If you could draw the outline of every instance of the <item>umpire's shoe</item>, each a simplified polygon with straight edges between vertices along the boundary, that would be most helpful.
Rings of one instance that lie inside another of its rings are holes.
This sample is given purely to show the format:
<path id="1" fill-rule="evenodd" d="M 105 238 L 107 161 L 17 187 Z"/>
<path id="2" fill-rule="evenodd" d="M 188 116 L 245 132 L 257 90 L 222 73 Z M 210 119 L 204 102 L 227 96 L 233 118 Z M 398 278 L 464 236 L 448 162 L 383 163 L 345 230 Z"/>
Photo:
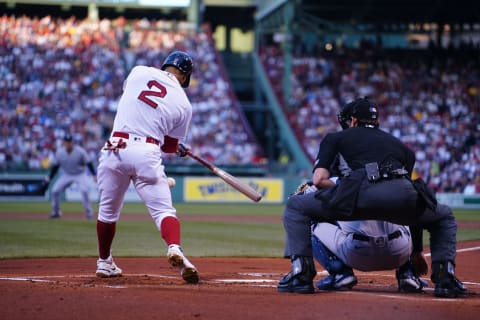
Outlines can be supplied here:
<path id="1" fill-rule="evenodd" d="M 461 297 L 465 297 L 467 294 L 467 290 L 463 283 L 457 279 L 454 273 L 454 266 L 452 262 L 448 261 L 449 262 L 435 263 L 432 264 L 432 272 L 431 279 L 435 284 L 434 295 L 438 297 L 454 298 Z"/>
<path id="2" fill-rule="evenodd" d="M 313 259 L 312 257 L 302 256 L 292 256 L 292 271 L 283 277 L 279 282 L 277 288 L 278 292 L 287 292 L 294 293 L 307 294 L 314 293 L 313 279 L 316 275 L 316 271 Z"/>

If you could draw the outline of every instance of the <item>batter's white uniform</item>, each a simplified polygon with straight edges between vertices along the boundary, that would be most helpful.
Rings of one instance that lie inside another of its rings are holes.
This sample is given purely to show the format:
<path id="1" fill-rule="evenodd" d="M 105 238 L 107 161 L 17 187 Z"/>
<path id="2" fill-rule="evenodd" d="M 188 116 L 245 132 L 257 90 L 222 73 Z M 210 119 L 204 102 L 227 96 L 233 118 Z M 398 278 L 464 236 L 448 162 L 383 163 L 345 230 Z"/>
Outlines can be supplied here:
<path id="1" fill-rule="evenodd" d="M 362 221 L 339 221 L 338 226 L 328 223 L 319 223 L 312 225 L 312 234 L 316 237 L 335 255 L 343 262 L 347 265 L 355 269 L 363 271 L 370 271 L 396 269 L 406 263 L 410 256 L 412 251 L 412 243 L 409 228 L 406 226 L 398 225 L 383 221 L 371 220 L 366 220 Z"/>
<path id="2" fill-rule="evenodd" d="M 164 143 L 164 137 L 168 136 L 180 140 L 185 140 L 192 116 L 192 106 L 179 82 L 174 75 L 156 68 L 144 66 L 135 66 L 124 82 L 123 94 L 119 102 L 111 136 L 109 140 L 114 146 L 120 142 L 126 142 L 125 148 L 119 148 L 117 152 L 106 150 L 101 151 L 97 173 L 100 198 L 98 220 L 107 223 L 115 222 L 119 220 L 125 193 L 131 181 L 140 197 L 146 205 L 159 230 L 163 219 L 167 216 L 176 216 L 176 211 L 172 204 L 171 194 L 161 158 L 160 146 Z"/>

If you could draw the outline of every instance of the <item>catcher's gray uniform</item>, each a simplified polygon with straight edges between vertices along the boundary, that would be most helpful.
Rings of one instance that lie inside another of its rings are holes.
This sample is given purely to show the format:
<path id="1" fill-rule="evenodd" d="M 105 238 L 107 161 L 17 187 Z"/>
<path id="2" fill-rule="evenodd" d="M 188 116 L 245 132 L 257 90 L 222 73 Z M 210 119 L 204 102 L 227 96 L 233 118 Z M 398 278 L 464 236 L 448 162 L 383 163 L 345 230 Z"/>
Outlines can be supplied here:
<path id="1" fill-rule="evenodd" d="M 353 268 L 363 271 L 370 271 L 395 269 L 406 263 L 409 258 L 412 251 L 412 243 L 408 226 L 398 225 L 383 221 L 371 220 L 365 220 L 363 221 L 339 221 L 337 225 L 326 223 L 317 223 L 312 225 L 312 235 L 316 237 L 334 254 L 347 265 Z"/>
<path id="2" fill-rule="evenodd" d="M 96 174 L 91 161 L 86 151 L 81 146 L 73 145 L 72 137 L 67 134 L 64 138 L 65 145 L 57 150 L 52 163 L 52 167 L 48 181 L 60 170 L 61 172 L 59 177 L 53 185 L 51 195 L 52 211 L 50 217 L 53 218 L 57 218 L 61 216 L 60 207 L 60 194 L 73 183 L 76 183 L 82 195 L 82 203 L 87 220 L 93 218 L 93 213 L 89 197 L 88 188 L 88 178 L 86 170 L 87 165 L 93 177 Z"/>

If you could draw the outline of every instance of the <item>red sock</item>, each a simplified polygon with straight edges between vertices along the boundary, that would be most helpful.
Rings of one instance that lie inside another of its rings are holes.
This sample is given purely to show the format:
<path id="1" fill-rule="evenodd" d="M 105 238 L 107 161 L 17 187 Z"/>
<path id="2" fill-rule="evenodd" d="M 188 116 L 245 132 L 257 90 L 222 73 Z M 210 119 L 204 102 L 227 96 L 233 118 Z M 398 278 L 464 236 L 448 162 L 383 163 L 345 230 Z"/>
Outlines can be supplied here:
<path id="1" fill-rule="evenodd" d="M 116 227 L 116 223 L 108 223 L 102 222 L 97 220 L 97 233 L 98 243 L 99 255 L 101 259 L 107 259 L 110 255 L 112 242 L 115 235 Z"/>
<path id="2" fill-rule="evenodd" d="M 167 245 L 175 244 L 180 245 L 180 224 L 177 218 L 170 216 L 168 216 L 162 220 L 161 225 L 161 235 L 162 237 L 165 241 Z"/>

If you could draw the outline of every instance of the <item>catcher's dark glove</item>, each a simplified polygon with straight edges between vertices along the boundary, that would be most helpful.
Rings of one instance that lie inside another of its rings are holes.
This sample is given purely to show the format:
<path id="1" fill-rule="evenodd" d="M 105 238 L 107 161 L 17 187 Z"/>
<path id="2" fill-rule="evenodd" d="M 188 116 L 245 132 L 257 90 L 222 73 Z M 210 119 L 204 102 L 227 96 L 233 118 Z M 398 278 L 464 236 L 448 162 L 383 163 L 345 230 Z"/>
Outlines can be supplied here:
<path id="1" fill-rule="evenodd" d="M 185 157 L 189 154 L 186 152 L 190 151 L 190 146 L 189 146 L 185 144 L 180 143 L 178 146 L 177 151 L 178 152 L 176 152 L 179 157 Z"/>
<path id="2" fill-rule="evenodd" d="M 49 187 L 50 181 L 49 179 L 44 179 L 46 180 L 42 181 L 41 186 L 41 193 L 44 194 L 47 192 Z"/>

